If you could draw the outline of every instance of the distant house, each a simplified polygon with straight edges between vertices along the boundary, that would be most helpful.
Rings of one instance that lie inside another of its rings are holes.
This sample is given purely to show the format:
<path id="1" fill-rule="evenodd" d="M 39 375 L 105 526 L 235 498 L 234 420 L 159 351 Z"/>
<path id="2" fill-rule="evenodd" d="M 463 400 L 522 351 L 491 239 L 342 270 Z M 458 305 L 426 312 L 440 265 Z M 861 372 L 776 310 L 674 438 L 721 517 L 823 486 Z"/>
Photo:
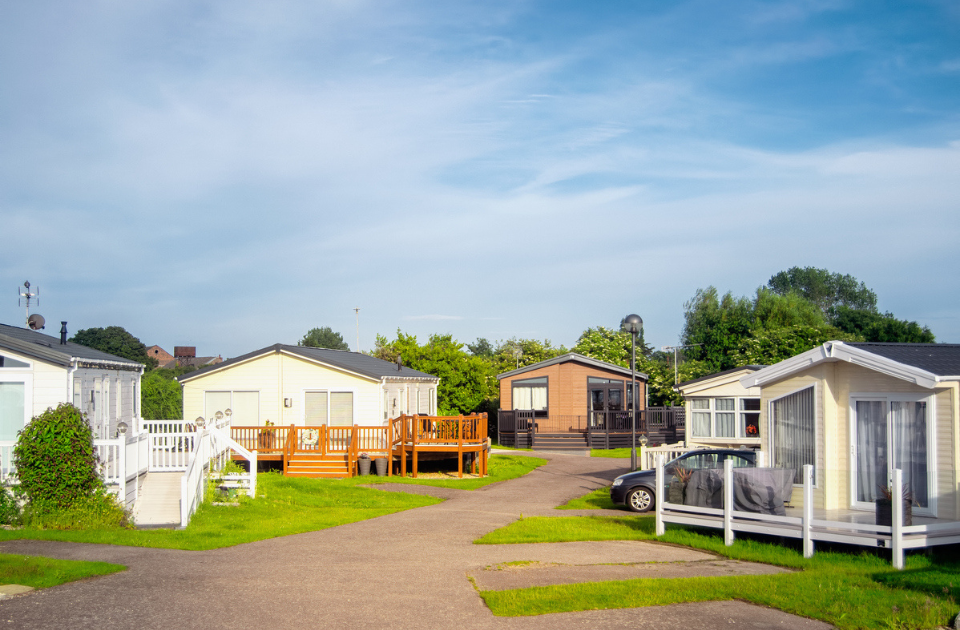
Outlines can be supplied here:
<path id="1" fill-rule="evenodd" d="M 831 341 L 802 354 L 741 376 L 743 388 L 760 391 L 760 445 L 771 465 L 794 469 L 799 484 L 803 465 L 814 466 L 814 505 L 819 510 L 873 510 L 883 488 L 889 487 L 894 468 L 902 470 L 903 482 L 913 497 L 913 514 L 960 521 L 960 493 L 957 476 L 960 469 L 960 344 L 854 343 Z M 800 489 L 795 487 L 794 502 L 801 502 Z"/>
<path id="2" fill-rule="evenodd" d="M 147 355 L 151 358 L 157 360 L 159 368 L 172 368 L 176 366 L 176 362 L 173 355 L 172 355 L 158 345 L 152 345 L 147 350 Z"/>
<path id="3" fill-rule="evenodd" d="M 564 355 L 520 368 L 498 375 L 501 410 L 498 415 L 501 444 L 517 440 L 516 445 L 546 448 L 606 448 L 629 445 L 631 437 L 631 412 L 634 408 L 630 369 L 574 353 Z M 637 371 L 637 411 L 644 410 L 647 375 Z"/>
<path id="4" fill-rule="evenodd" d="M 741 378 L 762 369 L 758 364 L 723 371 L 681 383 L 676 386 L 684 398 L 686 425 L 686 442 L 689 447 L 702 446 L 716 448 L 735 448 L 743 446 L 759 448 L 761 443 L 761 430 L 760 417 L 761 399 L 760 388 L 756 386 L 746 387 L 741 383 Z"/>
<path id="5" fill-rule="evenodd" d="M 140 412 L 140 381 L 145 365 L 67 341 L 65 322 L 59 339 L 33 330 L 0 324 L 0 441 L 12 441 L 34 416 L 61 403 L 71 403 L 83 411 L 91 424 L 96 438 L 114 438 L 121 420 L 133 429 Z"/>
<path id="6" fill-rule="evenodd" d="M 436 415 L 438 377 L 355 352 L 276 344 L 178 377 L 183 389 L 184 418 L 191 420 L 198 417 L 210 418 L 229 409 L 233 426 L 263 426 L 268 422 L 279 425 L 318 426 L 384 426 L 388 420 L 404 414 Z"/>

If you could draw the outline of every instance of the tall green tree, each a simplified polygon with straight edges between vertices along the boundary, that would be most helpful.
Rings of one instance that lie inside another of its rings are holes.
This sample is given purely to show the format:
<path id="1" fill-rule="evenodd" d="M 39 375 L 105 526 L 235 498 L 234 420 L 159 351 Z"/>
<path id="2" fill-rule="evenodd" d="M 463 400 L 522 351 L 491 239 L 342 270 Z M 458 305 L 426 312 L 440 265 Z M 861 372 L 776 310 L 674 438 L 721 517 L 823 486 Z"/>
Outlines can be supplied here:
<path id="1" fill-rule="evenodd" d="M 150 369 L 155 368 L 158 364 L 157 360 L 148 356 L 147 347 L 137 338 L 120 326 L 109 326 L 105 328 L 91 328 L 79 330 L 69 341 L 144 364 Z"/>
<path id="2" fill-rule="evenodd" d="M 838 328 L 849 334 L 861 337 L 864 341 L 873 342 L 930 343 L 935 342 L 935 336 L 928 327 L 919 325 L 916 321 L 899 320 L 893 314 L 888 312 L 883 314 L 841 306 L 835 309 L 833 321 Z"/>
<path id="3" fill-rule="evenodd" d="M 349 346 L 340 333 L 335 332 L 329 327 L 311 328 L 298 343 L 298 346 L 323 348 L 346 351 L 350 350 Z"/>
<path id="4" fill-rule="evenodd" d="M 185 373 L 192 370 L 183 370 L 157 369 L 146 373 L 141 380 L 141 413 L 143 418 L 152 420 L 169 419 L 179 419 L 183 417 L 182 390 L 175 378 L 180 373 Z"/>
<path id="5" fill-rule="evenodd" d="M 791 292 L 796 292 L 816 305 L 824 315 L 828 315 L 834 307 L 844 306 L 859 310 L 876 311 L 877 295 L 863 283 L 850 275 L 845 275 L 814 267 L 793 267 L 773 275 L 768 282 L 768 288 L 779 295 L 785 295 Z"/>
<path id="6" fill-rule="evenodd" d="M 732 356 L 739 347 L 743 339 L 750 336 L 753 325 L 753 304 L 747 297 L 736 298 L 729 292 L 719 297 L 716 287 L 710 286 L 705 289 L 699 289 L 691 300 L 685 303 L 684 324 L 682 335 L 682 345 L 694 346 L 686 351 L 691 359 L 705 362 L 714 372 L 732 367 Z"/>
<path id="7" fill-rule="evenodd" d="M 398 330 L 396 339 L 392 341 L 381 335 L 377 335 L 375 349 L 370 353 L 374 356 L 392 362 L 401 356 L 404 366 L 440 377 L 440 383 L 437 393 L 437 403 L 439 415 L 455 415 L 486 411 L 484 404 L 491 396 L 489 381 L 491 366 L 489 360 L 470 354 L 464 350 L 464 345 L 453 339 L 451 335 L 431 335 L 427 344 L 420 345 L 415 336 L 405 334 Z"/>

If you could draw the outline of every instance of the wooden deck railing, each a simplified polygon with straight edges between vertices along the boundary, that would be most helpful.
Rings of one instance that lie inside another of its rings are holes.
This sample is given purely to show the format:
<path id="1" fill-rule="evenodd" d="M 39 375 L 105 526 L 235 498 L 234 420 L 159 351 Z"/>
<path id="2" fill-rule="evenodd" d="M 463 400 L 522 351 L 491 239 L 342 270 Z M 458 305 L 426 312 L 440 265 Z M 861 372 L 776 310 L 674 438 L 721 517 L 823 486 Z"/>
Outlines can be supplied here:
<path id="1" fill-rule="evenodd" d="M 362 452 L 373 458 L 402 459 L 404 474 L 406 457 L 412 456 L 415 475 L 418 450 L 456 453 L 460 460 L 459 469 L 462 477 L 463 454 L 484 452 L 484 456 L 475 462 L 480 474 L 486 474 L 487 415 L 482 414 L 466 416 L 401 416 L 392 420 L 385 426 L 361 426 L 337 427 L 321 426 L 255 427 L 231 426 L 231 438 L 248 450 L 280 458 L 283 462 L 283 471 L 287 473 L 290 460 L 298 453 L 321 455 L 342 454 L 346 456 L 350 475 L 356 474 L 357 461 Z"/>

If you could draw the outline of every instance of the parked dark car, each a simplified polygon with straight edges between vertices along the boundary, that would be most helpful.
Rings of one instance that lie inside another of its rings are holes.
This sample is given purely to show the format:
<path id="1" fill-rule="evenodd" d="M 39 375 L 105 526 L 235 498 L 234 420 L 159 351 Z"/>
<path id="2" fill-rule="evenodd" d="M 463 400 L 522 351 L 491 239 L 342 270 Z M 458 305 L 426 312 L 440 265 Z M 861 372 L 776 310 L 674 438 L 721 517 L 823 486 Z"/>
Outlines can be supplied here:
<path id="1" fill-rule="evenodd" d="M 635 512 L 647 512 L 655 507 L 656 470 L 645 470 L 624 474 L 615 479 L 610 491 L 611 499 L 615 504 L 622 505 Z M 733 467 L 754 467 L 756 463 L 756 451 L 745 449 L 697 449 L 684 454 L 665 465 L 665 484 L 669 484 L 677 468 L 692 470 L 723 468 L 725 458 L 733 459 Z"/>

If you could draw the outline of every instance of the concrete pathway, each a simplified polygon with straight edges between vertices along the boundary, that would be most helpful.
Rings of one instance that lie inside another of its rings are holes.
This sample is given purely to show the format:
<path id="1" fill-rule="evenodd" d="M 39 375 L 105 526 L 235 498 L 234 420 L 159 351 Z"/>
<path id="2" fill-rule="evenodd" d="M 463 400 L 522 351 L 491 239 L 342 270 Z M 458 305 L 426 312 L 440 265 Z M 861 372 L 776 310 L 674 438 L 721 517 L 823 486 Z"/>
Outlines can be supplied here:
<path id="1" fill-rule="evenodd" d="M 602 562 L 709 562 L 717 559 L 703 552 L 653 543 L 624 541 L 527 545 L 473 545 L 471 541 L 524 515 L 568 515 L 552 508 L 605 484 L 624 470 L 622 460 L 552 455 L 550 464 L 522 478 L 471 492 L 411 486 L 388 486 L 393 491 L 410 491 L 447 497 L 444 503 L 326 530 L 205 552 L 194 552 L 32 541 L 0 542 L 0 552 L 116 562 L 130 567 L 126 572 L 45 589 L 0 601 L 0 627 L 32 629 L 61 627 L 73 630 L 125 628 L 308 628 L 327 627 L 535 629 L 602 627 L 607 628 L 828 628 L 823 624 L 740 602 L 722 602 L 512 618 L 493 617 L 467 578 L 495 565 L 525 560 L 591 567 Z"/>

